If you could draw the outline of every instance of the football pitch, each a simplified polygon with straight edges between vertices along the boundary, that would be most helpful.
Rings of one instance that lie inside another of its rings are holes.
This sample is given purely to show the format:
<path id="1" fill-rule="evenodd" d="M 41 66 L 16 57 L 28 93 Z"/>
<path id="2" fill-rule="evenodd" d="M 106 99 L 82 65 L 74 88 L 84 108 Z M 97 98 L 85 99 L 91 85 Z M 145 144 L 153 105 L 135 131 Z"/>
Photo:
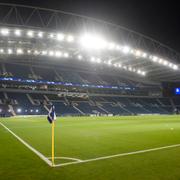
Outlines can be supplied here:
<path id="1" fill-rule="evenodd" d="M 55 167 L 51 167 L 51 126 L 45 117 L 24 117 L 0 118 L 0 180 L 22 180 L 47 180 L 55 179 L 68 180 L 104 180 L 135 179 L 139 180 L 142 179 L 155 180 L 163 179 L 176 180 L 180 179 L 180 116 L 173 115 L 171 116 L 150 115 L 148 116 L 133 116 L 99 117 L 58 117 L 55 124 Z"/>

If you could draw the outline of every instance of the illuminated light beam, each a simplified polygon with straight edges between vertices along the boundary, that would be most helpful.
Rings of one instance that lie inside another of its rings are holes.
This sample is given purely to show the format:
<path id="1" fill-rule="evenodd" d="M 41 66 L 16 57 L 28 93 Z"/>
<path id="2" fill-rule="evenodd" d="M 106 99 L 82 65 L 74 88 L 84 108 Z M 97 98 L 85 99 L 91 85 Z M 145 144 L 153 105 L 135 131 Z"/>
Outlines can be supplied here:
<path id="1" fill-rule="evenodd" d="M 60 33 L 58 33 L 57 36 L 57 40 L 62 41 L 64 40 L 65 36 L 64 34 Z"/>
<path id="2" fill-rule="evenodd" d="M 38 34 L 37 34 L 39 38 L 42 38 L 43 36 L 43 32 L 38 32 Z"/>
<path id="3" fill-rule="evenodd" d="M 42 53 L 42 55 L 47 55 L 47 51 L 43 50 Z"/>
<path id="4" fill-rule="evenodd" d="M 124 54 L 128 54 L 130 52 L 131 48 L 128 46 L 123 46 L 125 47 L 121 47 L 123 48 L 121 49 Z"/>
<path id="5" fill-rule="evenodd" d="M 77 59 L 78 58 L 80 60 L 82 60 L 82 55 L 78 55 Z"/>
<path id="6" fill-rule="evenodd" d="M 142 56 L 143 58 L 147 58 L 147 53 L 143 53 Z"/>
<path id="7" fill-rule="evenodd" d="M 143 53 L 139 50 L 136 50 L 135 52 L 135 56 L 140 57 L 142 54 Z"/>
<path id="8" fill-rule="evenodd" d="M 21 30 L 20 29 L 16 29 L 14 32 L 15 35 L 17 36 L 21 36 Z"/>
<path id="9" fill-rule="evenodd" d="M 109 43 L 108 48 L 110 50 L 114 50 L 116 47 L 117 46 L 113 43 Z"/>
<path id="10" fill-rule="evenodd" d="M 4 36 L 10 35 L 9 34 L 9 29 L 5 28 L 4 28 L 0 30 L 0 33 Z"/>
<path id="11" fill-rule="evenodd" d="M 8 51 L 7 49 L 8 54 L 12 54 L 13 52 L 13 50 L 9 48 Z"/>
<path id="12" fill-rule="evenodd" d="M 54 51 L 49 51 L 48 54 L 50 56 L 54 56 Z"/>
<path id="13" fill-rule="evenodd" d="M 177 65 L 173 65 L 172 67 L 174 70 L 178 70 L 178 66 Z"/>
<path id="14" fill-rule="evenodd" d="M 23 54 L 23 50 L 20 48 L 19 47 L 16 51 L 17 54 L 20 55 L 18 54 Z"/>
<path id="15" fill-rule="evenodd" d="M 63 54 L 65 58 L 68 58 L 69 56 L 70 55 L 66 52 Z"/>
<path id="16" fill-rule="evenodd" d="M 4 49 L 0 49 L 0 53 L 4 53 Z"/>
<path id="17" fill-rule="evenodd" d="M 61 57 L 62 56 L 62 52 L 60 51 L 56 51 L 55 54 L 56 57 Z"/>
<path id="18" fill-rule="evenodd" d="M 74 40 L 74 36 L 70 35 L 67 36 L 67 41 L 69 42 L 73 42 Z"/>
<path id="19" fill-rule="evenodd" d="M 34 37 L 34 31 L 30 30 L 28 31 L 27 32 L 27 36 L 32 37 Z"/>
<path id="20" fill-rule="evenodd" d="M 86 49 L 90 49 L 97 50 L 104 49 L 107 45 L 106 41 L 100 36 L 97 35 L 85 34 L 80 37 L 80 42 L 81 46 L 85 48 Z"/>

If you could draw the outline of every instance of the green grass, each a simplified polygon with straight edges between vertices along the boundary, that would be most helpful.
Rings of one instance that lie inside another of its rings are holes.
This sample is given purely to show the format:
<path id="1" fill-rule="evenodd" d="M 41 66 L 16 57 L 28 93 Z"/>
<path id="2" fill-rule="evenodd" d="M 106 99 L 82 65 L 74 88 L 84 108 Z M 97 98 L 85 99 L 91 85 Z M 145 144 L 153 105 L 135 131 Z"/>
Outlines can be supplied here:
<path id="1" fill-rule="evenodd" d="M 109 159 L 53 168 L 49 166 L 20 142 L 5 129 L 0 124 L 0 180 L 19 180 L 23 179 L 28 180 L 49 180 L 53 179 L 69 180 L 73 179 L 80 180 L 111 180 L 128 179 L 149 180 L 170 179 L 168 180 L 180 179 L 180 147 L 139 154 L 113 158 Z M 61 156 L 78 158 L 83 160 L 116 154 L 165 146 L 176 144 L 180 144 L 180 116 L 128 116 L 126 117 L 76 117 L 58 118 L 56 122 L 55 139 L 56 156 Z M 20 117 L 10 118 L 0 119 L 0 121 L 29 144 L 47 157 L 51 155 L 51 125 L 47 122 L 46 117 L 30 117 L 26 118 Z M 67 162 L 66 160 L 57 160 L 56 163 L 62 163 Z"/>

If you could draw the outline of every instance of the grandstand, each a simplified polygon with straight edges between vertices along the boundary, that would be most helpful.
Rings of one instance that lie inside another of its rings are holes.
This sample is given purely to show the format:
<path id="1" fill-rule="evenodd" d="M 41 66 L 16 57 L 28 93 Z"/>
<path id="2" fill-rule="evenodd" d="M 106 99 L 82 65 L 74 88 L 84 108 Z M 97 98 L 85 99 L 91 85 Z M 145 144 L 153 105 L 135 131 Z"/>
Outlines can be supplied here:
<path id="1" fill-rule="evenodd" d="M 113 75 L 94 73 L 91 71 L 85 71 L 77 69 L 48 66 L 42 67 L 37 67 L 34 65 L 26 65 L 19 63 L 6 63 L 4 62 L 0 64 L 2 74 L 1 75 L 1 80 L 2 80 L 0 97 L 1 111 L 1 116 L 28 115 L 47 114 L 49 108 L 52 103 L 56 106 L 57 111 L 59 115 L 89 115 L 93 114 L 98 115 L 106 115 L 110 114 L 115 115 L 125 115 L 148 114 L 172 114 L 174 107 L 178 107 L 180 105 L 180 101 L 176 98 L 175 99 L 168 97 L 162 97 L 162 88 L 158 86 L 151 86 L 147 84 L 138 82 Z M 62 85 L 54 85 L 57 83 L 62 83 Z M 16 79 L 20 79 L 17 84 Z M 47 85 L 51 82 L 52 85 Z M 156 93 L 154 97 L 153 92 Z"/>

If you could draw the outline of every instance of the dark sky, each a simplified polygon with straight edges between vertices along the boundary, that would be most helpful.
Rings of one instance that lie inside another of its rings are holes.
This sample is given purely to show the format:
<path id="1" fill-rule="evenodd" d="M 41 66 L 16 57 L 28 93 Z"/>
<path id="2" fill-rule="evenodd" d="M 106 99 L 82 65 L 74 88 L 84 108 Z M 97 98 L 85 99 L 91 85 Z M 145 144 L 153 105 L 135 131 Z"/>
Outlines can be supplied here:
<path id="1" fill-rule="evenodd" d="M 157 0 L 145 0 L 141 1 L 133 0 L 101 0 L 43 0 L 4 0 L 0 0 L 0 2 L 13 3 L 23 4 L 37 6 L 59 9 L 65 11 L 73 12 L 79 14 L 85 15 L 100 19 L 124 26 L 128 28 L 136 31 L 151 37 L 175 49 L 180 52 L 180 44 L 179 46 L 180 38 L 180 25 L 179 27 L 180 19 L 180 6 L 178 2 L 174 1 L 164 0 L 165 1 Z"/>

